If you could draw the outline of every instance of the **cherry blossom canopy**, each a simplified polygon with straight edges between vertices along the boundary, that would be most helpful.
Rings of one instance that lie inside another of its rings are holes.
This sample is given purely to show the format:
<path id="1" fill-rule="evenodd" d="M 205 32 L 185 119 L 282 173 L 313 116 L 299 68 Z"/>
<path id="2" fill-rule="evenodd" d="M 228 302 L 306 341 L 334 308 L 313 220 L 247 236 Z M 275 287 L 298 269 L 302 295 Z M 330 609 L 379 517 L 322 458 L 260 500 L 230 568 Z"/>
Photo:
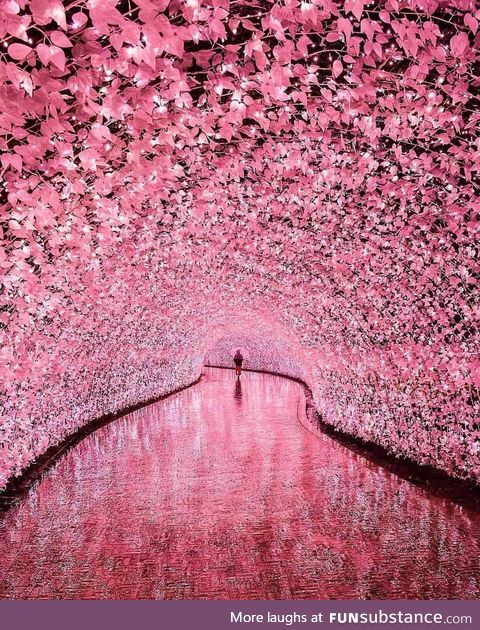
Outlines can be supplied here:
<path id="1" fill-rule="evenodd" d="M 478 242 L 480 208 L 479 13 L 473 0 L 390 0 L 368 4 L 360 0 L 257 0 L 0 0 L 0 207 L 1 357 L 0 486 L 46 449 L 89 420 L 195 381 L 207 352 L 226 362 L 238 339 L 255 365 L 303 378 L 311 386 L 319 412 L 328 423 L 401 454 L 460 476 L 480 480 Z"/>

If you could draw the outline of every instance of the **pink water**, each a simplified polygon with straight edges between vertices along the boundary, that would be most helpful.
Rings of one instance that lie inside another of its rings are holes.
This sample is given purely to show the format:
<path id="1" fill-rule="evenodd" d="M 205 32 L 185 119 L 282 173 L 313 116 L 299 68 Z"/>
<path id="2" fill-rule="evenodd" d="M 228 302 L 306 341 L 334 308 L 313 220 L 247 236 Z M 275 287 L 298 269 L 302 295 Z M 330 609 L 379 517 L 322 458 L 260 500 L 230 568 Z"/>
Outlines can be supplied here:
<path id="1" fill-rule="evenodd" d="M 435 497 L 358 456 L 325 436 L 317 437 L 300 423 L 305 401 L 301 385 L 269 374 L 244 373 L 238 386 L 231 371 L 208 369 L 200 384 L 116 421 L 91 435 L 60 460 L 20 504 L 8 511 L 0 524 L 0 598 L 18 598 L 476 598 L 480 597 L 480 516 L 447 500 Z"/>

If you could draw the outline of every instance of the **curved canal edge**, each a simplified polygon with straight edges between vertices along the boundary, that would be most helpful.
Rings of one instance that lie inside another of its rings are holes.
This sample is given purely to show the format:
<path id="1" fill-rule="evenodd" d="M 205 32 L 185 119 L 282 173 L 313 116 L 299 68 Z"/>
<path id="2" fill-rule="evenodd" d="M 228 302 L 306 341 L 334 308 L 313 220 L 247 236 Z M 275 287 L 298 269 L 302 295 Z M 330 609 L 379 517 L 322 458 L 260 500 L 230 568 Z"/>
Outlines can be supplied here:
<path id="1" fill-rule="evenodd" d="M 0 517 L 21 499 L 31 488 L 36 482 L 41 480 L 46 473 L 57 463 L 59 459 L 87 437 L 99 429 L 142 408 L 149 406 L 192 387 L 200 382 L 203 375 L 203 371 L 199 377 L 186 386 L 178 388 L 166 394 L 140 402 L 117 411 L 89 421 L 79 428 L 58 444 L 50 446 L 45 452 L 25 467 L 20 474 L 9 479 L 5 487 L 0 490 Z"/>
<path id="2" fill-rule="evenodd" d="M 420 464 L 410 459 L 400 459 L 383 447 L 371 441 L 367 441 L 339 430 L 326 422 L 315 408 L 311 389 L 303 380 L 287 375 L 267 370 L 251 370 L 245 367 L 242 371 L 263 373 L 281 377 L 298 383 L 304 390 L 306 404 L 304 420 L 297 416 L 297 420 L 308 430 L 315 434 L 322 433 L 364 458 L 436 496 L 442 497 L 474 511 L 480 514 L 480 486 L 471 481 L 452 477 L 443 471 L 429 465 Z M 137 403 L 118 411 L 90 421 L 58 444 L 50 447 L 22 471 L 20 475 L 11 478 L 0 492 L 0 517 L 28 493 L 31 487 L 47 473 L 63 455 L 67 453 L 85 438 L 101 428 L 137 410 L 151 405 L 192 387 L 200 382 L 204 372 L 200 376 L 185 387 L 181 387 L 161 396 Z M 206 367 L 233 371 L 234 368 L 207 364 Z"/>
<path id="3" fill-rule="evenodd" d="M 366 441 L 360 438 L 337 429 L 325 421 L 314 405 L 312 392 L 309 386 L 302 380 L 288 375 L 267 370 L 251 370 L 243 367 L 243 371 L 264 373 L 282 377 L 300 384 L 304 390 L 306 402 L 306 423 L 297 418 L 305 428 L 315 434 L 324 434 L 341 444 L 358 455 L 436 496 L 442 497 L 476 512 L 480 514 L 480 486 L 473 481 L 452 477 L 445 472 L 433 466 L 419 463 L 411 459 L 398 457 L 383 447 L 371 441 Z M 206 364 L 205 367 L 229 370 L 235 369 L 230 367 Z"/>

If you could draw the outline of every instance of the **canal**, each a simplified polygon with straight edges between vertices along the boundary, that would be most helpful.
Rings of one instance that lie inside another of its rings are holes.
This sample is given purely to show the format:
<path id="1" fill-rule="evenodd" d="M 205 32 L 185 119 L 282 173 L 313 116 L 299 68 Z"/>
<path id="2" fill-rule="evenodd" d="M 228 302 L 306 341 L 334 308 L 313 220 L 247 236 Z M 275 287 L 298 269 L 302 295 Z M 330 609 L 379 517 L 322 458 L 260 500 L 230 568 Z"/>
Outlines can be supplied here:
<path id="1" fill-rule="evenodd" d="M 232 371 L 208 368 L 199 384 L 122 418 L 92 433 L 55 464 L 27 495 L 0 518 L 0 598 L 194 599 L 273 599 L 428 598 L 475 599 L 480 597 L 480 515 L 442 497 L 435 496 L 355 453 L 325 435 L 316 435 L 305 427 L 305 394 L 300 384 L 282 377 L 250 372 L 237 381 Z"/>

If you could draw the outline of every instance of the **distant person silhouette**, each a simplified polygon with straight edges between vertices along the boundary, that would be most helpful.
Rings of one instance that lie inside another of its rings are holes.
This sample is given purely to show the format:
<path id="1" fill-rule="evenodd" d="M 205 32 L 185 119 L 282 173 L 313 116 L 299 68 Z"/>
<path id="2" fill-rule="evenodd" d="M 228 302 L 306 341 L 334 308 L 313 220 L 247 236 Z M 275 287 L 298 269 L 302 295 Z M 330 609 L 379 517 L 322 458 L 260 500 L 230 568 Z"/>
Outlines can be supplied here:
<path id="1" fill-rule="evenodd" d="M 240 377 L 242 369 L 243 357 L 243 356 L 238 348 L 234 356 L 233 361 L 235 365 L 236 373 L 237 377 Z"/>

